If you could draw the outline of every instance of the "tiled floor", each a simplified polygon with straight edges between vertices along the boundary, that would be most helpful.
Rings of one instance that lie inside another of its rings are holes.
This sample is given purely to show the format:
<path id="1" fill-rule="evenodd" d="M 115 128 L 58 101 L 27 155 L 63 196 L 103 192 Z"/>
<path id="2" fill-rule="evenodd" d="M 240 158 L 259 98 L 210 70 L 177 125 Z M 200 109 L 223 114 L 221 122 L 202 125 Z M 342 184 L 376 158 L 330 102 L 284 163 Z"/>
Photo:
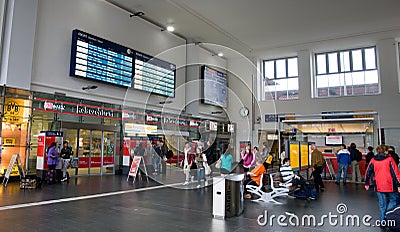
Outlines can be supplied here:
<path id="1" fill-rule="evenodd" d="M 71 179 L 70 183 L 62 183 L 54 185 L 44 185 L 41 189 L 27 190 L 20 190 L 18 182 L 12 182 L 6 187 L 0 188 L 0 224 L 1 231 L 169 231 L 336 231 L 381 231 L 376 227 L 366 227 L 361 221 L 359 226 L 344 226 L 347 215 L 356 215 L 361 218 L 365 215 L 371 215 L 373 224 L 378 217 L 378 205 L 375 193 L 365 191 L 362 184 L 349 184 L 345 186 L 338 186 L 331 182 L 326 182 L 326 189 L 317 200 L 309 201 L 284 197 L 277 199 L 284 204 L 279 205 L 255 203 L 245 199 L 243 214 L 225 220 L 213 219 L 212 214 L 212 185 L 210 180 L 209 186 L 196 189 L 182 186 L 183 174 L 180 170 L 171 170 L 166 176 L 159 175 L 155 178 L 169 184 L 178 183 L 172 187 L 167 187 L 152 180 L 148 183 L 138 180 L 132 185 L 132 177 L 127 183 L 125 175 L 94 177 L 79 177 L 75 179 Z M 332 226 L 327 217 L 321 226 L 310 226 L 300 221 L 306 215 L 314 215 L 318 223 L 323 215 L 337 216 L 338 222 L 336 226 Z M 279 215 L 286 215 L 285 223 L 296 222 L 294 215 L 289 221 L 290 212 L 299 218 L 299 226 L 280 226 L 277 219 Z M 259 225 L 257 218 L 262 222 L 266 211 L 269 219 L 274 216 L 265 226 Z M 342 214 L 338 213 L 337 205 L 341 203 L 347 206 L 347 212 Z M 344 222 L 339 222 L 342 217 Z"/>

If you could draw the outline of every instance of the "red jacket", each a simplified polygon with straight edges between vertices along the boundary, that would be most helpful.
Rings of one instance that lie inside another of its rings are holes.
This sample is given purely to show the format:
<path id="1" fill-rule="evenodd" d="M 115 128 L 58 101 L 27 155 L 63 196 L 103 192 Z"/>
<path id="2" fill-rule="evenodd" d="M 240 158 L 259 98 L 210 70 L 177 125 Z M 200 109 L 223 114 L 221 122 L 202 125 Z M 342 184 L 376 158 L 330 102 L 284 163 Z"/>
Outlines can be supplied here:
<path id="1" fill-rule="evenodd" d="M 370 185 L 369 184 L 370 179 L 374 178 L 376 185 L 376 191 L 381 192 L 397 192 L 397 187 L 400 187 L 400 173 L 397 166 L 396 167 L 395 162 L 392 157 L 381 154 L 376 154 L 370 162 L 367 168 L 367 173 L 366 171 L 365 179 L 366 185 Z"/>

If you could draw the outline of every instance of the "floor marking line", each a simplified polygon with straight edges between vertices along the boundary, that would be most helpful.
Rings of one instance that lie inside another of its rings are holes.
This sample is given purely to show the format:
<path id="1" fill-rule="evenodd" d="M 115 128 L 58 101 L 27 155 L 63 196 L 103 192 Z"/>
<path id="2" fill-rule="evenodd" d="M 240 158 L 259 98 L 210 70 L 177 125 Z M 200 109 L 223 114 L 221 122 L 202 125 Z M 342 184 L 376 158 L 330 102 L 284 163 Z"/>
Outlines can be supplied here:
<path id="1" fill-rule="evenodd" d="M 176 184 L 171 184 L 156 186 L 151 187 L 120 191 L 114 192 L 103 193 L 97 194 L 89 195 L 74 197 L 65 198 L 50 200 L 35 202 L 27 203 L 12 205 L 4 206 L 0 207 L 0 211 L 8 210 L 13 209 L 23 208 L 37 206 L 52 204 L 66 202 L 82 200 L 96 198 L 110 196 L 123 194 L 128 193 L 139 192 L 164 188 L 169 187 L 173 187 L 180 184 L 181 183 L 174 183 Z"/>

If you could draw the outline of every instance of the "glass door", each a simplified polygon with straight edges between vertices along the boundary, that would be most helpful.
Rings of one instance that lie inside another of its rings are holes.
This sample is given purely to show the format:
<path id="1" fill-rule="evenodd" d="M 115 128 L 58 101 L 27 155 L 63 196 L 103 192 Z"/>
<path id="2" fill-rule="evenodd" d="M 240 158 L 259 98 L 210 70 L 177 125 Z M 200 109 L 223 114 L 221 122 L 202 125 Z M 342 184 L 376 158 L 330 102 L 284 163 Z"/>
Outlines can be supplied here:
<path id="1" fill-rule="evenodd" d="M 103 148 L 102 131 L 96 130 L 91 130 L 91 144 L 92 150 L 90 158 L 89 169 L 89 174 L 101 174 Z"/>
<path id="2" fill-rule="evenodd" d="M 115 144 L 116 140 L 116 133 L 114 132 L 105 132 L 107 131 L 103 132 L 103 151 L 102 174 L 113 174 L 115 165 L 114 164 L 116 148 Z"/>
<path id="3" fill-rule="evenodd" d="M 81 129 L 80 131 L 79 129 L 78 155 L 79 163 L 78 174 L 81 175 L 87 175 L 90 173 L 89 170 L 90 159 L 92 151 L 91 140 L 91 131 L 89 130 L 85 130 Z"/>

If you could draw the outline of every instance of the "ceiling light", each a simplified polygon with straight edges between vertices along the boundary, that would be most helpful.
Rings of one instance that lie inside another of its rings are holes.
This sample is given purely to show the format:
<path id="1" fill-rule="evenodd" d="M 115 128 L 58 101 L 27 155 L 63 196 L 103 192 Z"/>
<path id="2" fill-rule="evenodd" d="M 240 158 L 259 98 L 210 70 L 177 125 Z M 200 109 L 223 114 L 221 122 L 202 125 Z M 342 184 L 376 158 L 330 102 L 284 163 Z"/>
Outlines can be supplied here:
<path id="1" fill-rule="evenodd" d="M 221 52 L 220 51 L 217 55 L 220 57 L 223 57 L 225 55 Z"/>
<path id="2" fill-rule="evenodd" d="M 175 30 L 174 26 L 170 25 L 169 25 L 166 27 L 167 31 L 172 32 Z"/>
<path id="3" fill-rule="evenodd" d="M 99 87 L 94 85 L 92 86 L 86 86 L 82 87 L 82 90 L 87 90 L 96 89 Z"/>

